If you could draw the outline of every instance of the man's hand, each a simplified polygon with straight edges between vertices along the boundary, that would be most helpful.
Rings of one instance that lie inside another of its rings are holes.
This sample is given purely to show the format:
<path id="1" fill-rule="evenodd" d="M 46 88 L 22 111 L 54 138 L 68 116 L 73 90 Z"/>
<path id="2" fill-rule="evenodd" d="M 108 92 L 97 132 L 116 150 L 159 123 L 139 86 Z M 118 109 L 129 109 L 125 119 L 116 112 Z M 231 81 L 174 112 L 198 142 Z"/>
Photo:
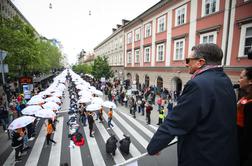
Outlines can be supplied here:
<path id="1" fill-rule="evenodd" d="M 155 156 L 153 155 L 158 156 L 162 153 L 160 152 L 157 153 L 150 156 Z M 150 154 L 149 153 L 149 155 L 150 155 Z"/>

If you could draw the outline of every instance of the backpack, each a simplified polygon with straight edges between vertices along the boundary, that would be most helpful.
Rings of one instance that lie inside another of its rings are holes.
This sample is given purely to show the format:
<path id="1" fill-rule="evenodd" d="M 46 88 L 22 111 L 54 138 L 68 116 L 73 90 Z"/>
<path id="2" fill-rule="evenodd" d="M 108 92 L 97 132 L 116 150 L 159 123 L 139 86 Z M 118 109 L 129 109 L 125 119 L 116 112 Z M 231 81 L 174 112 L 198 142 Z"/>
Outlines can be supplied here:
<path id="1" fill-rule="evenodd" d="M 77 132 L 72 136 L 72 139 L 75 145 L 78 146 L 83 146 L 85 142 L 84 139 L 84 138 L 81 133 Z"/>

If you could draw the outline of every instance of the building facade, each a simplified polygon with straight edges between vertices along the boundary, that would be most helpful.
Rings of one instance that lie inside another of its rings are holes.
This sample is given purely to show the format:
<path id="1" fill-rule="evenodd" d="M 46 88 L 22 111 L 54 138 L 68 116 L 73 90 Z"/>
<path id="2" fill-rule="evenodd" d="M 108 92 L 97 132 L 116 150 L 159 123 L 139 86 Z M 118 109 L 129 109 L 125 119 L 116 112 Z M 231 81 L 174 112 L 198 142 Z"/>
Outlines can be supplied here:
<path id="1" fill-rule="evenodd" d="M 109 66 L 111 66 L 112 69 L 114 73 L 115 79 L 124 80 L 124 44 L 124 29 L 125 25 L 129 22 L 126 20 L 122 20 L 122 25 L 117 25 L 117 29 L 113 29 L 113 33 L 101 43 L 97 46 L 94 49 L 94 51 L 95 57 L 100 56 L 104 56 L 108 58 Z"/>
<path id="2" fill-rule="evenodd" d="M 223 63 L 225 71 L 229 76 L 233 83 L 237 83 L 240 72 L 245 66 L 252 66 L 252 60 L 248 60 L 247 55 L 248 49 L 252 48 L 252 1 L 246 0 L 162 0 L 156 4 L 127 24 L 124 28 L 125 42 L 124 58 L 125 63 L 124 68 L 125 77 L 138 85 L 147 86 L 154 85 L 160 88 L 166 88 L 170 90 L 180 92 L 183 86 L 190 78 L 185 65 L 185 59 L 188 55 L 192 46 L 201 43 L 214 43 L 221 47 L 224 54 Z"/>
<path id="3" fill-rule="evenodd" d="M 12 18 L 16 16 L 17 16 L 24 22 L 29 25 L 33 27 L 30 23 L 23 15 L 15 6 L 10 0 L 0 0 L 0 15 L 4 18 Z M 34 34 L 38 37 L 40 36 L 36 31 L 34 28 L 36 34 Z"/>

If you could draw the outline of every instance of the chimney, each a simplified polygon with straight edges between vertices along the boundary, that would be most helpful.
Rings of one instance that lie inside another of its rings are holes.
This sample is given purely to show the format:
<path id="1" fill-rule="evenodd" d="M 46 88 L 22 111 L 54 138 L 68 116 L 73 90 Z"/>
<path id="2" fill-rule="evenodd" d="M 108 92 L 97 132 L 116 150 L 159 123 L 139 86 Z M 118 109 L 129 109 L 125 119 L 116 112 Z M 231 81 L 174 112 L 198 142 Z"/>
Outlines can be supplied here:
<path id="1" fill-rule="evenodd" d="M 117 29 L 116 28 L 112 28 L 112 32 L 114 33 Z"/>
<path id="2" fill-rule="evenodd" d="M 129 21 L 129 20 L 122 19 L 122 24 L 123 26 L 127 24 Z"/>
<path id="3" fill-rule="evenodd" d="M 123 25 L 117 24 L 117 29 L 121 27 Z"/>

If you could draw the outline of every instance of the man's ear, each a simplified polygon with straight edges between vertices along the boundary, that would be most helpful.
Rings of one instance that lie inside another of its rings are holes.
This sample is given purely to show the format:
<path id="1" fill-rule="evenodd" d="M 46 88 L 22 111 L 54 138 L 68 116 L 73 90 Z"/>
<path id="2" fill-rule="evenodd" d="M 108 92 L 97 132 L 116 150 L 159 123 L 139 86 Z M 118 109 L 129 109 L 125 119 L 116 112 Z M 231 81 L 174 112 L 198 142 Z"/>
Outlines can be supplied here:
<path id="1" fill-rule="evenodd" d="M 197 62 L 197 63 L 199 67 L 199 68 L 203 67 L 206 63 L 205 59 L 199 59 Z"/>

